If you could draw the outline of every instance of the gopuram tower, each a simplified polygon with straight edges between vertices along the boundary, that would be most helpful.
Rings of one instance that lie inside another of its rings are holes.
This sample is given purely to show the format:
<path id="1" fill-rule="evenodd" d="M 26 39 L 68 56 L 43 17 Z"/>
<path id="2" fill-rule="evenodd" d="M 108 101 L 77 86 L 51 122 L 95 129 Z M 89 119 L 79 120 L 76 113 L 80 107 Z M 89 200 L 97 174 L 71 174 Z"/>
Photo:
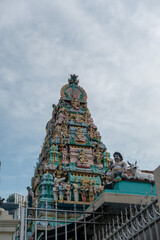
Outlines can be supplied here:
<path id="1" fill-rule="evenodd" d="M 61 90 L 61 97 L 58 104 L 53 106 L 52 117 L 46 125 L 46 135 L 31 183 L 31 187 L 27 187 L 28 191 L 28 202 L 22 212 L 21 238 L 17 238 L 17 240 L 22 239 L 24 235 L 23 231 L 25 228 L 25 240 L 45 240 L 49 239 L 62 240 L 79 240 L 83 239 L 87 240 L 96 239 L 113 239 L 108 237 L 120 229 L 125 226 L 124 219 L 129 226 L 132 226 L 129 221 L 133 219 L 133 211 L 136 215 L 139 207 L 140 215 L 142 215 L 142 205 L 146 205 L 146 200 L 151 201 L 156 198 L 156 193 L 153 172 L 138 169 L 137 162 L 133 163 L 128 162 L 129 167 L 119 152 L 113 154 L 114 159 L 111 159 L 106 147 L 101 140 L 101 137 L 93 120 L 87 106 L 87 95 L 84 89 L 80 87 L 78 77 L 74 73 L 68 80 L 68 84 L 64 85 Z M 133 207 L 136 201 L 138 206 Z M 130 209 L 128 214 L 127 206 Z M 123 231 L 126 233 L 126 226 Z M 105 233 L 107 238 L 103 238 Z M 140 225 L 144 229 L 144 225 Z M 99 234 L 101 229 L 101 236 Z"/>
<path id="2" fill-rule="evenodd" d="M 30 196 L 28 206 L 35 206 L 35 202 L 38 202 L 38 207 L 44 207 L 46 202 L 51 209 L 54 203 L 54 202 L 61 203 L 70 204 L 72 203 L 90 205 L 101 194 L 104 189 L 103 185 L 105 181 L 105 173 L 110 160 L 110 155 L 107 151 L 106 147 L 101 140 L 101 137 L 93 120 L 87 106 L 87 95 L 84 89 L 80 87 L 78 77 L 74 73 L 68 80 L 68 84 L 64 85 L 61 90 L 61 97 L 57 106 L 53 105 L 52 117 L 46 125 L 46 135 L 41 152 L 39 156 L 39 160 L 36 165 L 34 176 L 31 182 L 32 188 L 29 188 Z"/>

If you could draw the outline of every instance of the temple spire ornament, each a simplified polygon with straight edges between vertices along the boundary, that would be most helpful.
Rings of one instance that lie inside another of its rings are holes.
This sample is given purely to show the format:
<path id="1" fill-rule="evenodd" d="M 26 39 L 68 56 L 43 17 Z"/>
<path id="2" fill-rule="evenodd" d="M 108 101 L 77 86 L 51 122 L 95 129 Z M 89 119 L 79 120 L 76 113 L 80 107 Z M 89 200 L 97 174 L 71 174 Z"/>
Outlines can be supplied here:
<path id="1" fill-rule="evenodd" d="M 78 78 L 78 75 L 72 74 L 74 75 L 71 74 L 69 79 L 68 80 L 69 84 L 75 83 L 77 86 L 79 82 Z"/>

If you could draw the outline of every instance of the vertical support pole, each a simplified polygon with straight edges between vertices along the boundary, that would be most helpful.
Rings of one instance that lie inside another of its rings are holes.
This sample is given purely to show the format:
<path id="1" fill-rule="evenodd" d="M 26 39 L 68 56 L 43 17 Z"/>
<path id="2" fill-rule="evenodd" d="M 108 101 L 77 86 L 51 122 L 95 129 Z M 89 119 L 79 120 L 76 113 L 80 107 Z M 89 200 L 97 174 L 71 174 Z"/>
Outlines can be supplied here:
<path id="1" fill-rule="evenodd" d="M 87 240 L 87 235 L 86 226 L 86 222 L 85 209 L 85 205 L 83 203 L 83 210 L 84 224 L 84 239 Z"/>
<path id="2" fill-rule="evenodd" d="M 154 226 L 155 224 L 156 235 L 157 239 L 160 239 L 159 232 L 156 220 L 155 221 Z M 155 220 L 156 218 L 155 208 L 153 204 L 152 205 L 152 209 L 154 217 Z"/>
<path id="3" fill-rule="evenodd" d="M 94 239 L 96 239 L 96 234 L 95 221 L 95 207 L 93 202 L 93 223 L 94 221 L 93 226 Z"/>
<path id="4" fill-rule="evenodd" d="M 65 240 L 67 240 L 67 212 L 65 212 Z"/>
<path id="5" fill-rule="evenodd" d="M 149 228 L 149 232 L 150 240 L 153 240 L 153 236 L 152 231 L 150 225 Z"/>
<path id="6" fill-rule="evenodd" d="M 57 202 L 56 200 L 55 207 L 56 211 L 55 212 L 55 240 L 57 240 Z"/>
<path id="7" fill-rule="evenodd" d="M 35 221 L 35 240 L 37 240 L 37 221 Z M 35 217 L 37 220 L 37 201 L 36 199 L 36 204 Z"/>
<path id="8" fill-rule="evenodd" d="M 74 204 L 74 219 L 75 225 L 74 223 L 75 227 L 75 240 L 77 240 L 77 224 L 76 219 L 77 221 L 76 216 L 76 204 Z"/>
<path id="9" fill-rule="evenodd" d="M 144 218 L 142 213 L 141 212 L 141 216 L 143 227 L 144 228 L 145 226 Z M 143 228 L 143 232 L 142 230 L 143 234 L 143 236 L 144 240 L 147 240 L 146 233 L 144 229 Z"/>
<path id="10" fill-rule="evenodd" d="M 157 239 L 160 239 L 159 234 L 157 223 L 158 222 L 155 222 L 155 226 L 156 234 Z"/>
<path id="11" fill-rule="evenodd" d="M 20 236 L 20 240 L 23 240 L 24 238 L 24 216 L 25 210 L 23 205 L 21 208 L 21 225 Z"/>
<path id="12" fill-rule="evenodd" d="M 28 208 L 28 203 L 27 203 L 25 211 L 25 240 L 27 240 L 27 218 L 28 220 L 27 212 L 29 211 Z M 28 213 L 28 215 L 29 215 L 29 214 Z"/>
<path id="13" fill-rule="evenodd" d="M 47 224 L 48 226 L 47 217 L 47 202 L 46 200 L 45 209 L 45 240 L 47 240 Z"/>
<path id="14" fill-rule="evenodd" d="M 153 235 L 152 230 L 150 224 L 149 226 L 149 232 L 150 240 L 154 240 L 153 237 Z M 147 213 L 147 221 L 150 222 L 151 222 L 150 213 L 149 215 L 149 210 L 148 207 L 146 211 Z"/>
<path id="15" fill-rule="evenodd" d="M 137 234 L 138 240 L 141 240 L 139 232 L 140 229 L 139 226 L 138 218 L 136 216 L 136 223 L 138 231 L 138 236 Z M 137 213 L 137 212 L 136 211 L 136 213 Z"/>

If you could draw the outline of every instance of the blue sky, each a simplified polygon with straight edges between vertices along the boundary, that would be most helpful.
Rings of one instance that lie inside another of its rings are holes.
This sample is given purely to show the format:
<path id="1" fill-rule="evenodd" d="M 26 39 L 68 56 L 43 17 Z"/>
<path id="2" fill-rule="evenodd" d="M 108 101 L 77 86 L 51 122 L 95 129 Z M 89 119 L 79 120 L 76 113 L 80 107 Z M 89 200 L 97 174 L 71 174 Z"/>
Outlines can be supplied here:
<path id="1" fill-rule="evenodd" d="M 66 1 L 52 0 L 18 0 L 11 1 L 7 0 L 0 2 L 0 134 L 1 138 L 0 145 L 0 159 L 2 163 L 0 189 L 0 195 L 5 198 L 10 194 L 15 192 L 26 195 L 26 186 L 30 185 L 30 180 L 33 175 L 34 169 L 45 135 L 45 128 L 47 121 L 51 118 L 52 104 L 57 104 L 60 97 L 60 88 L 67 83 L 70 73 L 79 75 L 80 84 L 86 91 L 88 95 L 88 106 L 108 151 L 112 154 L 116 151 L 120 151 L 126 161 L 134 162 L 136 159 L 141 169 L 154 170 L 159 164 L 160 114 L 159 108 L 160 94 L 160 2 L 148 0 L 137 1 L 119 0 L 84 0 L 70 0 Z"/>

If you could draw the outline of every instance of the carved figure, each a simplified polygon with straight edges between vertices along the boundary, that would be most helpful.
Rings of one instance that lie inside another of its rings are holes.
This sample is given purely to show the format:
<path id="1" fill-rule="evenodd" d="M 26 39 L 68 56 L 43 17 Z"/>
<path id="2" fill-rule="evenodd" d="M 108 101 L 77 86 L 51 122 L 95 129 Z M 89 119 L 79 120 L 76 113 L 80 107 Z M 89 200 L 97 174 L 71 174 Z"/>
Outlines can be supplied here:
<path id="1" fill-rule="evenodd" d="M 65 186 L 66 191 L 67 201 L 71 201 L 71 186 L 69 180 Z"/>
<path id="2" fill-rule="evenodd" d="M 80 191 L 82 201 L 85 202 L 86 202 L 86 186 L 84 185 L 82 185 L 81 192 Z"/>
<path id="3" fill-rule="evenodd" d="M 94 196 L 95 190 L 94 186 L 93 186 L 91 181 L 90 180 L 88 189 L 89 193 L 89 201 L 92 202 L 94 201 Z"/>
<path id="4" fill-rule="evenodd" d="M 57 125 L 55 129 L 55 134 L 53 135 L 57 137 L 58 135 L 60 138 L 61 134 L 61 126 Z"/>
<path id="5" fill-rule="evenodd" d="M 76 117 L 75 119 L 77 123 L 81 123 L 81 117 L 77 112 Z"/>
<path id="6" fill-rule="evenodd" d="M 101 140 L 101 138 L 100 133 L 101 132 L 97 131 L 96 131 L 95 135 L 96 133 L 96 137 L 100 142 Z"/>
<path id="7" fill-rule="evenodd" d="M 62 176 L 67 174 L 63 172 L 63 169 L 61 165 L 59 165 L 57 169 L 54 173 L 53 175 L 55 179 L 54 182 L 58 182 L 59 183 L 65 180 L 66 178 L 67 177 L 62 177 Z"/>
<path id="8" fill-rule="evenodd" d="M 53 193 L 54 201 L 58 201 L 58 197 L 59 183 L 57 182 L 55 182 L 55 184 L 53 188 Z"/>
<path id="9" fill-rule="evenodd" d="M 56 156 L 58 151 L 57 146 L 53 145 L 52 153 L 53 155 L 53 161 L 56 162 Z"/>
<path id="10" fill-rule="evenodd" d="M 76 135 L 79 140 L 83 140 L 84 141 L 85 140 L 84 136 L 84 132 L 83 134 L 81 127 L 77 127 L 79 128 L 76 128 Z"/>
<path id="11" fill-rule="evenodd" d="M 131 163 L 127 161 L 127 162 L 130 166 L 130 171 L 133 178 L 136 179 L 145 180 L 154 181 L 154 175 L 149 173 L 142 172 L 138 167 L 137 165 L 137 161 L 136 160 L 134 164 L 131 164 Z"/>
<path id="12" fill-rule="evenodd" d="M 62 127 L 63 137 L 68 137 L 69 135 L 67 126 L 65 122 L 63 120 Z"/>
<path id="13" fill-rule="evenodd" d="M 32 207 L 33 200 L 34 196 L 34 194 L 31 188 L 29 186 L 27 187 L 28 193 L 27 199 L 28 203 L 28 207 Z"/>
<path id="14" fill-rule="evenodd" d="M 56 178 L 55 176 L 55 181 L 54 179 L 55 183 L 59 183 L 65 180 L 67 178 L 65 177 L 60 177 L 59 174 Z"/>
<path id="15" fill-rule="evenodd" d="M 70 115 L 68 111 L 66 109 L 65 111 L 65 121 L 68 122 L 69 122 L 70 119 Z"/>
<path id="16" fill-rule="evenodd" d="M 63 201 L 64 199 L 64 192 L 62 191 L 64 191 L 63 187 L 63 183 L 61 182 L 59 185 L 59 200 Z"/>
<path id="17" fill-rule="evenodd" d="M 79 188 L 79 187 L 77 183 L 76 184 L 76 180 L 73 184 L 73 189 L 74 197 L 74 201 L 79 201 L 79 190 L 78 192 Z"/>
<path id="18" fill-rule="evenodd" d="M 95 137 L 95 130 L 92 125 L 91 127 L 90 125 L 89 131 L 88 132 L 90 137 L 93 138 Z"/>
<path id="19" fill-rule="evenodd" d="M 86 111 L 83 118 L 85 123 L 88 124 L 89 123 L 88 119 L 88 115 Z"/>
<path id="20" fill-rule="evenodd" d="M 114 157 L 114 161 L 111 161 L 108 167 L 108 171 L 106 175 L 116 181 L 120 181 L 122 177 L 123 178 L 128 178 L 127 173 L 127 164 L 123 161 L 123 157 L 122 156 L 119 152 L 115 152 L 113 155 Z"/>
<path id="21" fill-rule="evenodd" d="M 72 107 L 76 110 L 79 110 L 80 104 L 79 100 L 75 97 L 77 96 L 73 96 L 72 101 L 71 99 L 71 103 Z"/>
<path id="22" fill-rule="evenodd" d="M 34 185 L 34 189 L 40 182 L 40 175 L 38 173 L 36 177 L 35 176 Z"/>
<path id="23" fill-rule="evenodd" d="M 53 109 L 52 114 L 52 119 L 55 120 L 55 116 L 57 108 L 55 104 L 52 105 Z"/>
<path id="24" fill-rule="evenodd" d="M 62 123 L 64 119 L 64 115 L 65 114 L 61 113 L 58 115 L 58 120 L 56 121 L 60 124 L 62 124 Z"/>
<path id="25" fill-rule="evenodd" d="M 57 166 L 56 166 L 54 162 L 51 162 L 50 165 L 46 164 L 44 166 L 44 172 L 46 172 L 46 170 L 52 170 L 56 169 Z"/>
<path id="26" fill-rule="evenodd" d="M 65 148 L 63 148 L 62 153 L 62 161 L 66 161 L 67 157 L 67 149 Z"/>
<path id="27" fill-rule="evenodd" d="M 95 157 L 98 165 L 101 164 L 103 157 L 103 155 L 100 150 L 100 145 L 98 142 L 94 155 Z M 102 165 L 102 167 L 103 167 L 103 166 Z"/>
<path id="28" fill-rule="evenodd" d="M 82 164 L 84 164 L 88 162 L 88 158 L 87 157 L 84 150 L 82 150 L 84 149 L 80 150 L 79 159 Z"/>

